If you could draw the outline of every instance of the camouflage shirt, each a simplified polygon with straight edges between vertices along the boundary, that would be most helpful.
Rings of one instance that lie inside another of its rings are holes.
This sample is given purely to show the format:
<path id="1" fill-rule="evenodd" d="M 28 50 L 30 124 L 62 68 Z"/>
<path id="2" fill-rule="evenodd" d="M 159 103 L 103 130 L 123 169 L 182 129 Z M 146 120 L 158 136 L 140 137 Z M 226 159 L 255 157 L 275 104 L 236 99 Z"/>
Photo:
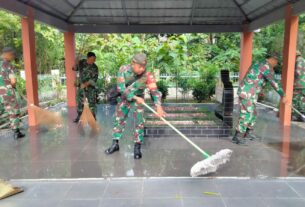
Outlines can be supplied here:
<path id="1" fill-rule="evenodd" d="M 6 61 L 0 60 L 0 95 L 6 94 L 6 90 L 8 89 L 12 89 L 11 80 L 11 78 L 15 78 L 15 69 L 11 64 L 10 62 Z"/>
<path id="2" fill-rule="evenodd" d="M 294 89 L 298 89 L 305 88 L 305 59 L 303 57 L 299 56 L 297 56 L 296 61 L 295 71 L 294 82 Z"/>
<path id="3" fill-rule="evenodd" d="M 130 85 L 128 84 L 137 78 L 137 74 L 134 73 L 131 66 L 129 65 L 125 65 L 120 68 L 117 77 L 117 91 L 124 95 L 128 101 L 132 101 L 133 97 L 136 96 L 144 97 L 144 92 L 146 88 L 148 89 L 151 95 L 152 99 L 156 106 L 157 105 L 161 105 L 161 92 L 159 92 L 156 86 L 156 80 L 150 72 L 146 72 L 137 80 Z"/>
<path id="4" fill-rule="evenodd" d="M 282 88 L 279 83 L 275 80 L 274 76 L 274 72 L 270 65 L 268 64 L 267 60 L 265 60 L 260 62 L 252 64 L 251 66 L 244 78 L 241 82 L 239 87 L 238 89 L 238 93 L 239 97 L 246 99 L 252 99 L 257 100 L 257 98 L 263 87 L 268 81 L 271 85 L 277 92 L 280 96 L 284 96 L 284 92 Z"/>
<path id="5" fill-rule="evenodd" d="M 79 72 L 79 75 L 78 80 L 79 84 L 85 83 L 88 82 L 90 83 L 90 86 L 95 87 L 98 79 L 98 68 L 96 64 L 94 63 L 90 65 L 91 64 L 88 64 L 86 59 L 82 59 L 84 60 L 80 60 L 78 64 L 76 65 L 74 70 Z"/>

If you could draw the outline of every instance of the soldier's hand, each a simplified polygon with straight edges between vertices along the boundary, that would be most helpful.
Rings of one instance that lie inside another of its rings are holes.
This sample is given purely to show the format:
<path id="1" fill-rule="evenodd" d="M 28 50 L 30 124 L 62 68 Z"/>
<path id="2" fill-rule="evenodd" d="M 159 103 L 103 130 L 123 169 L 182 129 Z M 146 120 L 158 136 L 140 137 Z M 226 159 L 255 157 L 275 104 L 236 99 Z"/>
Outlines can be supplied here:
<path id="1" fill-rule="evenodd" d="M 283 98 L 282 96 L 282 102 L 283 104 L 287 104 L 288 103 L 288 99 L 285 95 Z"/>
<path id="2" fill-rule="evenodd" d="M 157 106 L 156 110 L 158 114 L 159 117 L 165 117 L 166 115 L 166 113 L 165 112 L 161 106 Z"/>
<path id="3" fill-rule="evenodd" d="M 91 84 L 88 82 L 84 83 L 82 83 L 80 87 L 82 88 L 80 89 L 83 89 L 89 86 Z"/>
<path id="4" fill-rule="evenodd" d="M 141 105 L 142 104 L 144 103 L 144 99 L 140 97 L 136 96 L 133 97 L 133 98 L 136 102 L 136 103 Z"/>

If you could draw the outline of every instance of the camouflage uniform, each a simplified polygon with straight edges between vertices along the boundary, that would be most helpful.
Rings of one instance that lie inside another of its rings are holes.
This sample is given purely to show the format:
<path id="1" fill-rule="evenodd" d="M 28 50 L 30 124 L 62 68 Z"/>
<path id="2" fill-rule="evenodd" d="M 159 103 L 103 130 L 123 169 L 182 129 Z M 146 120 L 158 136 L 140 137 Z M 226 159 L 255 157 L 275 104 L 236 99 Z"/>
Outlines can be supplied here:
<path id="1" fill-rule="evenodd" d="M 97 94 L 96 81 L 97 83 L 98 77 L 98 67 L 94 63 L 90 65 L 91 64 L 87 64 L 87 61 L 88 60 L 84 59 L 80 61 L 79 62 L 78 66 L 77 64 L 74 70 L 78 71 L 79 74 L 78 79 L 76 85 L 78 87 L 76 97 L 77 107 L 77 111 L 80 115 L 81 114 L 83 110 L 84 96 L 88 99 L 89 107 L 91 111 L 94 115 L 96 114 Z M 87 82 L 91 83 L 88 87 L 84 88 L 80 88 L 80 85 Z"/>
<path id="2" fill-rule="evenodd" d="M 298 54 L 296 61 L 295 74 L 294 81 L 293 100 L 293 106 L 297 109 L 302 113 L 305 113 L 305 60 L 299 55 Z M 298 116 L 297 114 L 294 115 Z"/>
<path id="3" fill-rule="evenodd" d="M 271 67 L 266 60 L 261 62 L 252 65 L 242 81 L 238 89 L 238 93 L 240 106 L 240 114 L 238 124 L 236 130 L 241 133 L 245 133 L 247 129 L 253 129 L 254 124 L 255 126 L 257 112 L 256 111 L 256 105 L 258 96 L 266 82 L 269 82 L 273 88 L 277 91 L 280 96 L 284 96 L 284 92 L 282 88 L 279 83 L 275 80 L 274 76 L 274 72 Z"/>
<path id="4" fill-rule="evenodd" d="M 144 135 L 144 110 L 142 105 L 137 104 L 135 100 L 132 100 L 134 96 L 144 97 L 144 89 L 148 88 L 155 105 L 161 105 L 161 94 L 156 87 L 150 87 L 150 84 L 155 84 L 156 80 L 151 73 L 147 72 L 140 78 L 130 85 L 128 87 L 128 83 L 135 79 L 137 75 L 133 71 L 131 65 L 123 66 L 119 69 L 117 79 L 117 89 L 122 95 L 118 99 L 118 103 L 116 107 L 114 123 L 113 134 L 113 139 L 118 140 L 122 137 L 122 133 L 124 129 L 129 112 L 133 111 L 134 116 L 135 120 L 134 139 L 134 143 L 142 143 Z"/>
<path id="5" fill-rule="evenodd" d="M 1 116 L 5 116 L 8 115 L 9 117 L 10 125 L 13 130 L 19 129 L 20 123 L 20 110 L 16 97 L 15 92 L 11 84 L 11 80 L 10 79 L 15 77 L 14 69 L 10 63 L 10 62 L 1 60 L 0 63 L 0 110 Z"/>

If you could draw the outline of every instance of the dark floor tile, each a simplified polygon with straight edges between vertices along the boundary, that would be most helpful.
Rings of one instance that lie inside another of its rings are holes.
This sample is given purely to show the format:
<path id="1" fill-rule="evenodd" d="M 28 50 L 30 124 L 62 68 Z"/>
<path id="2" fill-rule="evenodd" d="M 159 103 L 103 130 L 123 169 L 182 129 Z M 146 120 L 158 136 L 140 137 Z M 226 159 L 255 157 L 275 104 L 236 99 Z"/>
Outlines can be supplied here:
<path id="1" fill-rule="evenodd" d="M 141 205 L 141 200 L 139 199 L 111 199 L 105 198 L 100 201 L 100 207 L 140 207 Z"/>
<path id="2" fill-rule="evenodd" d="M 200 179 L 183 179 L 179 181 L 180 189 L 181 196 L 186 197 L 203 197 L 205 192 L 213 192 L 217 193 L 218 191 L 214 182 L 214 180 Z"/>
<path id="3" fill-rule="evenodd" d="M 263 203 L 267 206 L 265 207 L 304 207 L 305 205 L 305 200 L 303 199 L 291 198 L 287 198 L 289 199 L 263 199 Z"/>
<path id="4" fill-rule="evenodd" d="M 260 198 L 224 198 L 224 201 L 226 205 L 226 207 L 266 207 L 266 205 L 262 202 Z"/>
<path id="5" fill-rule="evenodd" d="M 225 206 L 221 198 L 183 198 L 183 206 L 188 207 L 221 207 L 225 207 Z"/>
<path id="6" fill-rule="evenodd" d="M 147 179 L 149 180 L 144 180 L 144 187 L 143 196 L 146 197 L 155 198 L 170 197 L 174 198 L 178 195 L 180 195 L 180 193 L 179 184 L 177 180 L 173 179 Z"/>
<path id="7" fill-rule="evenodd" d="M 58 207 L 99 207 L 100 201 L 101 200 L 63 200 L 63 201 L 59 203 Z"/>
<path id="8" fill-rule="evenodd" d="M 85 182 L 87 181 L 82 181 L 72 185 L 66 196 L 66 199 L 97 199 L 102 198 L 103 195 L 106 187 L 107 183 L 106 181 L 99 181 L 95 182 L 93 181 Z"/>
<path id="9" fill-rule="evenodd" d="M 104 197 L 107 198 L 137 198 L 142 196 L 142 192 L 143 182 L 142 180 L 138 181 L 139 180 L 111 180 L 105 192 Z"/>
<path id="10" fill-rule="evenodd" d="M 180 199 L 174 198 L 166 198 L 160 199 L 162 198 L 157 199 L 153 199 L 145 198 L 147 199 L 143 199 L 142 207 L 182 207 L 182 203 Z"/>
<path id="11" fill-rule="evenodd" d="M 305 180 L 303 181 L 297 181 L 293 182 L 287 181 L 288 185 L 294 190 L 298 193 L 297 194 L 303 198 L 305 198 Z"/>

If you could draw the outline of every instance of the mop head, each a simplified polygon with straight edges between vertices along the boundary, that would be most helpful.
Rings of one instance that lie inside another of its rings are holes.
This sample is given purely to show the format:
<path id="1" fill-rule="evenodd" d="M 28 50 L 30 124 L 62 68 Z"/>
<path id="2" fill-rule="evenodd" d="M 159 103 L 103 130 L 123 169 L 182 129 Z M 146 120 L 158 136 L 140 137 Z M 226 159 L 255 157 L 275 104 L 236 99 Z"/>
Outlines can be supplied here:
<path id="1" fill-rule="evenodd" d="M 89 125 L 91 127 L 92 131 L 96 132 L 100 132 L 100 127 L 96 121 L 88 105 L 88 103 L 89 102 L 85 101 L 82 114 L 80 118 L 80 123 L 83 127 L 87 125 Z"/>
<path id="2" fill-rule="evenodd" d="M 228 162 L 229 161 L 233 151 L 229 149 L 224 149 L 220 151 L 206 159 L 198 162 L 191 168 L 190 174 L 193 178 L 194 177 L 201 175 L 205 175 L 207 174 L 216 172 L 220 165 L 222 165 Z"/>
<path id="3" fill-rule="evenodd" d="M 43 109 L 33 104 L 31 104 L 30 107 L 32 108 L 33 112 L 38 124 L 46 126 L 48 128 L 57 128 L 63 126 L 63 120 L 59 112 L 51 112 L 45 109 Z"/>

